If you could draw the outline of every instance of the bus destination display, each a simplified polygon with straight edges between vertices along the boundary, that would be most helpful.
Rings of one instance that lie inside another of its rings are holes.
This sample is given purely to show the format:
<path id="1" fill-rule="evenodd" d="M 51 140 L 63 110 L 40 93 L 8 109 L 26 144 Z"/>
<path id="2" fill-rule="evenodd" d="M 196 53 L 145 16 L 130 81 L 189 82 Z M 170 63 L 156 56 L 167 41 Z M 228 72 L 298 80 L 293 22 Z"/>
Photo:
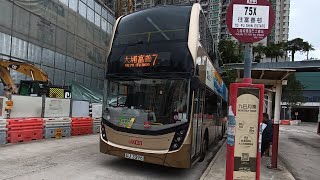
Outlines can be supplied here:
<path id="1" fill-rule="evenodd" d="M 159 55 L 160 54 L 153 53 L 155 54 L 148 54 L 130 55 L 126 55 L 124 58 L 124 63 L 123 63 L 125 68 L 140 67 L 150 67 L 155 66 L 157 59 Z"/>

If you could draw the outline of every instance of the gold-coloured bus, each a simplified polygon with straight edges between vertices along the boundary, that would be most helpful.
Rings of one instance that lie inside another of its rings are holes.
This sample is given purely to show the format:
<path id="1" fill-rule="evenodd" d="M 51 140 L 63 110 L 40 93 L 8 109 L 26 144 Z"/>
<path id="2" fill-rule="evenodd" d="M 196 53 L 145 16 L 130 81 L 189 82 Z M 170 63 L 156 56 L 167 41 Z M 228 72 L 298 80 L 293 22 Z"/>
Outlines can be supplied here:
<path id="1" fill-rule="evenodd" d="M 228 92 L 226 87 L 215 67 L 217 60 L 216 48 L 205 17 L 200 5 L 198 3 L 188 6 L 160 6 L 144 10 L 120 17 L 116 22 L 111 40 L 110 49 L 106 64 L 106 74 L 104 94 L 103 114 L 100 141 L 100 152 L 107 154 L 171 167 L 184 168 L 189 168 L 195 163 L 204 159 L 208 147 L 222 137 L 225 131 L 225 121 L 221 121 L 226 115 Z"/>

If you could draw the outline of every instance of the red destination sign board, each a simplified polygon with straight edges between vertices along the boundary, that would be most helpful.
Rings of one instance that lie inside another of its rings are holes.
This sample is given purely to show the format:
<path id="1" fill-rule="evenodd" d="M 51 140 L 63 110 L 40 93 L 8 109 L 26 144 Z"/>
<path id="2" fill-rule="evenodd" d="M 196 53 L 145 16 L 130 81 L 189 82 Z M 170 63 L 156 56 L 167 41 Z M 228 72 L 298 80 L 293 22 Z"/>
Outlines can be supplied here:
<path id="1" fill-rule="evenodd" d="M 252 43 L 257 42 L 263 39 L 270 34 L 274 23 L 274 19 L 275 19 L 273 10 L 271 5 L 268 0 L 233 0 L 228 9 L 227 14 L 227 25 L 230 33 L 237 39 L 241 42 L 246 43 Z"/>

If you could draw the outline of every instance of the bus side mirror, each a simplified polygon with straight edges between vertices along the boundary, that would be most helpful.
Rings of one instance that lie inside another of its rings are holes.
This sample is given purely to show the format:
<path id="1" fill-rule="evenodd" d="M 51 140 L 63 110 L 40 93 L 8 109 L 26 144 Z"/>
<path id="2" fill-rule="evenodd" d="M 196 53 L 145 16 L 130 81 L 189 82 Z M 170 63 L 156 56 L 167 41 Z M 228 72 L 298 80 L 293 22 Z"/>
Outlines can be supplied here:
<path id="1" fill-rule="evenodd" d="M 191 91 L 194 91 L 198 89 L 200 85 L 200 81 L 198 77 L 199 76 L 193 76 L 191 79 Z"/>

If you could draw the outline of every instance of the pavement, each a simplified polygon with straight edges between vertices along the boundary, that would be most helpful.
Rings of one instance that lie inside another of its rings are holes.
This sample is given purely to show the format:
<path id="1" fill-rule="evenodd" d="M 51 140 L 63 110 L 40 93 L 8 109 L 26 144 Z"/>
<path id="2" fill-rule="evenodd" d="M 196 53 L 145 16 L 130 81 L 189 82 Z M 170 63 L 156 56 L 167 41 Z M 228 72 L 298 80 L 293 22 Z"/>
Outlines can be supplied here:
<path id="1" fill-rule="evenodd" d="M 226 154 L 227 150 L 226 143 L 225 143 L 216 155 L 206 170 L 200 178 L 200 180 L 224 180 L 225 178 L 226 164 Z M 274 170 L 275 169 L 268 169 L 267 166 L 271 162 L 270 157 L 263 157 L 262 160 L 260 178 L 262 180 L 293 180 L 295 179 L 292 175 L 283 164 L 281 161 L 278 161 L 278 169 Z"/>
<path id="2" fill-rule="evenodd" d="M 297 180 L 320 180 L 320 137 L 317 133 L 317 123 L 301 123 L 300 126 L 280 126 L 279 145 L 279 159 L 284 163 L 287 168 Z"/>
<path id="3" fill-rule="evenodd" d="M 221 180 L 225 179 L 226 156 L 226 148 L 225 139 L 216 144 L 211 147 L 205 160 L 201 163 L 197 163 L 190 169 L 178 169 L 172 168 L 125 159 L 99 153 L 99 135 L 88 135 L 86 136 L 75 136 L 56 140 L 53 139 L 23 143 L 0 145 L 0 179 L 29 180 L 71 179 L 84 180 L 98 179 L 125 180 L 181 180 L 195 180 L 200 178 L 202 180 Z M 270 163 L 270 158 L 263 157 L 261 168 L 261 180 L 267 180 L 271 179 L 282 180 L 296 179 L 299 180 L 318 180 L 320 176 L 320 136 L 316 134 L 316 124 L 308 123 L 303 123 L 299 126 L 280 126 L 279 155 L 278 170 L 268 169 L 266 164 Z"/>
<path id="4" fill-rule="evenodd" d="M 50 139 L 39 141 L 35 141 L 23 143 L 0 145 L 0 180 L 57 180 L 70 180 L 74 179 L 79 180 L 98 180 L 102 179 L 111 180 L 195 180 L 199 179 L 203 172 L 204 172 L 214 156 L 219 150 L 223 143 L 222 141 L 212 146 L 209 151 L 206 158 L 203 162 L 195 163 L 191 169 L 182 169 L 172 168 L 121 158 L 100 153 L 99 150 L 99 135 L 86 135 L 84 136 L 75 136 L 59 139 Z"/>

